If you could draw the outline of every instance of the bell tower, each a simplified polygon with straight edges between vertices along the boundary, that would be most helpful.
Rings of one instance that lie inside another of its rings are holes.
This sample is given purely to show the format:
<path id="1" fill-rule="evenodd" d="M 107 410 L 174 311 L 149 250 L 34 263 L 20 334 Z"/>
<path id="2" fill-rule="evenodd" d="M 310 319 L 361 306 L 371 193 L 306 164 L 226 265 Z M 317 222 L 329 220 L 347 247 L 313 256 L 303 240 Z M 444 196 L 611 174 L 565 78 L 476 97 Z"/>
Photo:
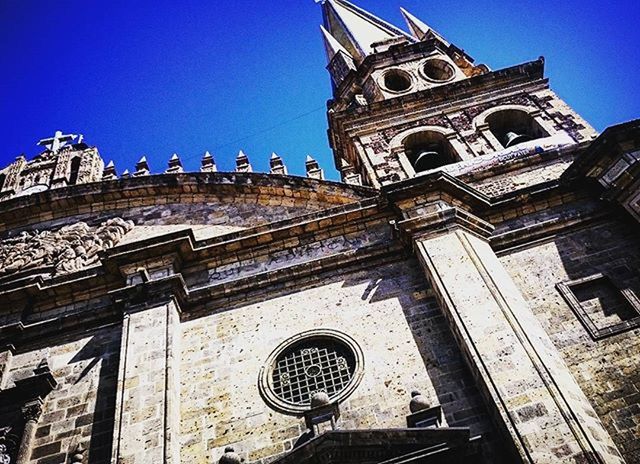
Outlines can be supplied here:
<path id="1" fill-rule="evenodd" d="M 596 136 L 596 131 L 551 91 L 544 76 L 544 58 L 495 71 L 483 64 L 475 64 L 473 58 L 415 16 L 402 8 L 408 33 L 345 0 L 326 0 L 322 5 L 324 23 L 321 27 L 334 96 L 328 103 L 329 136 L 336 163 L 344 182 L 379 187 L 441 169 L 454 176 L 478 164 L 494 162 L 498 159 L 537 154 L 567 146 L 590 142 Z"/>

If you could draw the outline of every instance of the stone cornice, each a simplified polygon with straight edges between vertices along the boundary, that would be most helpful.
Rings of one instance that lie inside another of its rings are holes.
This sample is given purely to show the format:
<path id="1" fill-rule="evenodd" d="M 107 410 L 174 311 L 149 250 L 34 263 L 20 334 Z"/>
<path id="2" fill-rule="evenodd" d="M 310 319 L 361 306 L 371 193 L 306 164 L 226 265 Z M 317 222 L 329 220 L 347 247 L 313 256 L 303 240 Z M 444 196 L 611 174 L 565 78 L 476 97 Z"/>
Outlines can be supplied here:
<path id="1" fill-rule="evenodd" d="M 436 171 L 426 175 L 417 176 L 397 183 L 382 187 L 382 191 L 390 202 L 398 202 L 402 200 L 423 196 L 427 196 L 430 193 L 445 193 L 465 204 L 471 208 L 488 208 L 491 203 L 488 197 L 472 187 L 458 179 L 442 171 Z"/>
<path id="2" fill-rule="evenodd" d="M 448 207 L 440 210 L 428 213 L 412 218 L 400 221 L 395 224 L 399 230 L 408 237 L 415 239 L 423 238 L 457 228 L 462 228 L 471 232 L 481 237 L 488 239 L 491 235 L 494 229 L 492 225 L 485 221 L 457 207 Z"/>

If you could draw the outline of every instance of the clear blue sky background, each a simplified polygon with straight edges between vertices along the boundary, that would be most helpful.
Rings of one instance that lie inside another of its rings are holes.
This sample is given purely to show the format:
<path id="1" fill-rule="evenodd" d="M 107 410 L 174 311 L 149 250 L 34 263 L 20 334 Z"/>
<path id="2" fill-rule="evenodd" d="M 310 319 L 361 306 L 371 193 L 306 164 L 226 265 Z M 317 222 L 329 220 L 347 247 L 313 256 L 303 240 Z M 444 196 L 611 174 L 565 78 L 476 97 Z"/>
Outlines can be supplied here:
<path id="1" fill-rule="evenodd" d="M 283 157 L 291 173 L 304 174 L 304 156 L 310 152 L 320 161 L 330 178 L 337 178 L 326 136 L 325 102 L 331 94 L 319 28 L 321 8 L 310 0 L 224 0 L 140 1 L 0 0 L 0 121 L 3 132 L 0 165 L 6 165 L 22 152 L 31 157 L 38 152 L 35 142 L 57 130 L 84 134 L 86 143 L 98 146 L 105 160 L 114 159 L 119 172 L 134 165 L 141 154 L 147 154 L 153 171 L 162 172 L 172 152 L 180 154 L 187 169 L 198 170 L 200 155 L 206 150 L 213 152 L 220 170 L 232 170 L 238 149 L 245 149 L 256 171 L 268 171 L 268 155 L 274 150 Z M 496 70 L 545 55 L 552 88 L 599 130 L 616 123 L 640 117 L 640 1 L 538 0 L 481 2 L 468 0 L 359 0 L 359 5 L 404 28 L 398 7 L 402 5 L 480 61 Z"/>

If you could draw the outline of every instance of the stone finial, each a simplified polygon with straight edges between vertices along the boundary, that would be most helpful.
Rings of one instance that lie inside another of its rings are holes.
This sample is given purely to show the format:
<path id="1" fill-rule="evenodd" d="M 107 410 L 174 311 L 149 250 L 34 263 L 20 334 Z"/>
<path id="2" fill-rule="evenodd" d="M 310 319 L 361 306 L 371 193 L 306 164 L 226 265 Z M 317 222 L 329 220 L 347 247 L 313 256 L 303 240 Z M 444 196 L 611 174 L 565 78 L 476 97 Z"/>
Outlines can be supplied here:
<path id="1" fill-rule="evenodd" d="M 310 403 L 310 407 L 313 409 L 321 406 L 325 406 L 329 404 L 330 404 L 330 400 L 329 395 L 325 392 L 319 391 L 314 393 L 311 397 Z"/>
<path id="2" fill-rule="evenodd" d="M 418 391 L 412 391 L 411 395 L 412 397 L 409 407 L 411 412 L 414 413 L 427 409 L 428 409 L 432 406 L 425 397 Z"/>
<path id="3" fill-rule="evenodd" d="M 236 158 L 236 171 L 239 172 L 252 172 L 252 167 L 250 163 L 247 155 L 241 150 L 240 150 Z"/>
<path id="4" fill-rule="evenodd" d="M 360 174 L 356 172 L 355 168 L 345 159 L 343 157 L 340 161 L 340 165 L 339 169 L 341 173 L 342 178 L 345 183 L 352 185 L 362 185 L 362 182 Z"/>
<path id="5" fill-rule="evenodd" d="M 136 167 L 135 165 L 136 170 L 133 174 L 133 176 L 142 176 L 149 175 L 150 173 L 150 169 L 145 155 L 144 157 L 144 154 L 136 164 Z"/>
<path id="6" fill-rule="evenodd" d="M 275 153 L 271 153 L 270 162 L 270 174 L 276 174 L 285 175 L 288 173 L 286 167 L 283 162 L 282 158 Z"/>
<path id="7" fill-rule="evenodd" d="M 103 171 L 102 181 L 103 180 L 110 180 L 117 179 L 117 174 L 115 166 L 113 160 L 111 160 L 106 166 Z"/>
<path id="8" fill-rule="evenodd" d="M 324 172 L 319 166 L 318 162 L 309 155 L 307 155 L 305 165 L 307 177 L 312 178 L 320 179 L 320 180 L 324 179 Z"/>
<path id="9" fill-rule="evenodd" d="M 235 451 L 233 447 L 226 447 L 225 452 L 218 462 L 220 464 L 239 464 L 245 461 L 239 455 Z"/>
<path id="10" fill-rule="evenodd" d="M 210 153 L 209 151 L 206 151 L 203 156 L 201 160 L 201 166 L 200 171 L 203 172 L 216 172 L 217 168 L 213 157 Z"/>
<path id="11" fill-rule="evenodd" d="M 177 173 L 184 172 L 184 170 L 180 159 L 177 153 L 174 153 L 170 159 L 168 163 L 168 167 L 166 171 L 164 172 L 169 173 Z"/>
<path id="12" fill-rule="evenodd" d="M 122 172 L 121 178 L 123 178 L 123 179 L 131 177 L 131 175 L 128 169 L 124 169 L 126 170 Z"/>

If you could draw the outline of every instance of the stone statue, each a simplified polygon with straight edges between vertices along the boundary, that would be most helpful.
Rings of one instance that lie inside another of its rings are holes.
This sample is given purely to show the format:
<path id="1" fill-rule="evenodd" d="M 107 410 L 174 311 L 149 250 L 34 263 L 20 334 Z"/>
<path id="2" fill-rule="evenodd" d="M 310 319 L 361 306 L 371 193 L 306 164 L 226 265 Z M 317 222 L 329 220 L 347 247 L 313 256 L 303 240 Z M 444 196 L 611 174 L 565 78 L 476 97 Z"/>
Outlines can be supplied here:
<path id="1" fill-rule="evenodd" d="M 90 227 L 85 222 L 80 222 L 63 227 L 56 231 L 23 231 L 18 236 L 0 241 L 0 277 L 6 275 L 31 269 L 52 268 L 54 276 L 77 271 L 95 264 L 99 261 L 99 253 L 116 245 L 129 230 L 134 226 L 132 221 L 127 221 L 121 218 L 112 218 L 95 227 Z"/>

